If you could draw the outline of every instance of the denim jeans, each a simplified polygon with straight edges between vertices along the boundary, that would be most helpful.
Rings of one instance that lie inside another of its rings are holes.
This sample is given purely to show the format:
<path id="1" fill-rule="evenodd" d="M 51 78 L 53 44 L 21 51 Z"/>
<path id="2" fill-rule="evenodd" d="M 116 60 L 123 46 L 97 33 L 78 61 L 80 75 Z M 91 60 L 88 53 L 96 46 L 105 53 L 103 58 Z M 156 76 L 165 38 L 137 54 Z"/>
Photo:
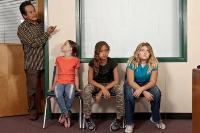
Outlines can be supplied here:
<path id="1" fill-rule="evenodd" d="M 125 106 L 125 116 L 126 124 L 129 125 L 133 124 L 134 122 L 134 116 L 135 102 L 136 98 L 133 95 L 134 91 L 135 90 L 131 88 L 127 81 L 125 81 L 124 84 L 124 90 Z M 161 93 L 158 87 L 156 86 L 147 90 L 149 92 L 153 95 L 153 99 L 155 99 L 149 103 L 151 103 L 151 107 L 152 117 L 155 122 L 159 122 L 160 120 L 160 105 Z"/>
<path id="2" fill-rule="evenodd" d="M 61 113 L 61 114 L 66 115 L 68 115 L 68 113 L 71 108 L 75 93 L 75 88 L 73 84 L 57 84 L 55 87 L 55 91 L 56 99 L 60 109 Z"/>

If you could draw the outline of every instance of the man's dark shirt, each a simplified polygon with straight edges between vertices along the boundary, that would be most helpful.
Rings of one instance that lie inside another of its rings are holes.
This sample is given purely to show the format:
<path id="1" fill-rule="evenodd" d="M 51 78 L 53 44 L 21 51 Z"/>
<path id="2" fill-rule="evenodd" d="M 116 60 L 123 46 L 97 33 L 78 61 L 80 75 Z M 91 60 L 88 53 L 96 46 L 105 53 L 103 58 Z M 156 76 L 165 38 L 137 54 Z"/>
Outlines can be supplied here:
<path id="1" fill-rule="evenodd" d="M 44 47 L 45 43 L 48 39 L 48 35 L 46 31 L 44 34 L 44 28 L 43 23 L 38 22 L 37 24 L 34 24 L 26 20 L 19 25 L 17 34 L 23 46 L 24 54 L 24 69 L 27 70 L 42 70 L 44 66 Z"/>

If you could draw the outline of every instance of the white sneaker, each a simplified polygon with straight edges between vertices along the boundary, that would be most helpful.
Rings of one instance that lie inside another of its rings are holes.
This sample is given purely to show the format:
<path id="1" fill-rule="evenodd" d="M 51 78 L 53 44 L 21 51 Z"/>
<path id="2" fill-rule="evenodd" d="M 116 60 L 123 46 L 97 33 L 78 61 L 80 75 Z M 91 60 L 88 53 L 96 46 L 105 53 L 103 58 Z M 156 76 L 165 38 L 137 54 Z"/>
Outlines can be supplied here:
<path id="1" fill-rule="evenodd" d="M 134 125 L 126 125 L 125 132 L 126 133 L 132 133 L 133 131 Z"/>
<path id="2" fill-rule="evenodd" d="M 154 122 L 152 117 L 150 117 L 150 121 L 154 124 L 155 124 L 157 128 L 161 129 L 165 129 L 166 127 L 166 126 L 161 120 L 158 122 Z"/>

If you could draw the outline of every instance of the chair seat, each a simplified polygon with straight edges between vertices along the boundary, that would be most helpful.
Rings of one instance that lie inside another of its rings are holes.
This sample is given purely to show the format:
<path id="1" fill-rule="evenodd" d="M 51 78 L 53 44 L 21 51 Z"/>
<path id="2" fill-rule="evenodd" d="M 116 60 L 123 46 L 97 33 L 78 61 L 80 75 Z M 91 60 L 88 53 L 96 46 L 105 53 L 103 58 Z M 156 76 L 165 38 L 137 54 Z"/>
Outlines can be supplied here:
<path id="1" fill-rule="evenodd" d="M 75 91 L 75 97 L 81 97 L 81 93 L 77 91 Z"/>
<path id="2" fill-rule="evenodd" d="M 48 95 L 46 96 L 55 97 L 55 95 L 54 91 L 50 91 L 46 94 Z"/>
<path id="3" fill-rule="evenodd" d="M 55 92 L 53 91 L 49 91 L 47 94 L 47 96 L 54 97 L 55 97 Z M 75 97 L 80 97 L 81 96 L 80 92 L 76 91 L 75 92 Z"/>

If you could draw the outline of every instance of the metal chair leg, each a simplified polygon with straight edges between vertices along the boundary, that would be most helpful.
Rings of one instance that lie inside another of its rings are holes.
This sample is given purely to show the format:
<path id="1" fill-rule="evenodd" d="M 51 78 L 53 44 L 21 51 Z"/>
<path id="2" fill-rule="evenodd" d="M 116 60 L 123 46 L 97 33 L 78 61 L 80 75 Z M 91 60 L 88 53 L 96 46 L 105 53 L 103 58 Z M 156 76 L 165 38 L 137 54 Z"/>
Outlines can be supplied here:
<path id="1" fill-rule="evenodd" d="M 85 126 L 85 114 L 83 114 L 83 118 L 82 127 L 84 130 Z"/>
<path id="2" fill-rule="evenodd" d="M 123 123 L 122 128 L 125 129 L 125 118 L 123 116 Z"/>
<path id="3" fill-rule="evenodd" d="M 49 97 L 47 97 L 45 101 L 45 108 L 44 113 L 43 124 L 43 128 L 45 128 L 46 120 L 46 115 L 47 111 L 48 101 Z"/>
<path id="4" fill-rule="evenodd" d="M 82 126 L 82 100 L 80 96 L 79 98 L 79 127 L 81 130 Z"/>

